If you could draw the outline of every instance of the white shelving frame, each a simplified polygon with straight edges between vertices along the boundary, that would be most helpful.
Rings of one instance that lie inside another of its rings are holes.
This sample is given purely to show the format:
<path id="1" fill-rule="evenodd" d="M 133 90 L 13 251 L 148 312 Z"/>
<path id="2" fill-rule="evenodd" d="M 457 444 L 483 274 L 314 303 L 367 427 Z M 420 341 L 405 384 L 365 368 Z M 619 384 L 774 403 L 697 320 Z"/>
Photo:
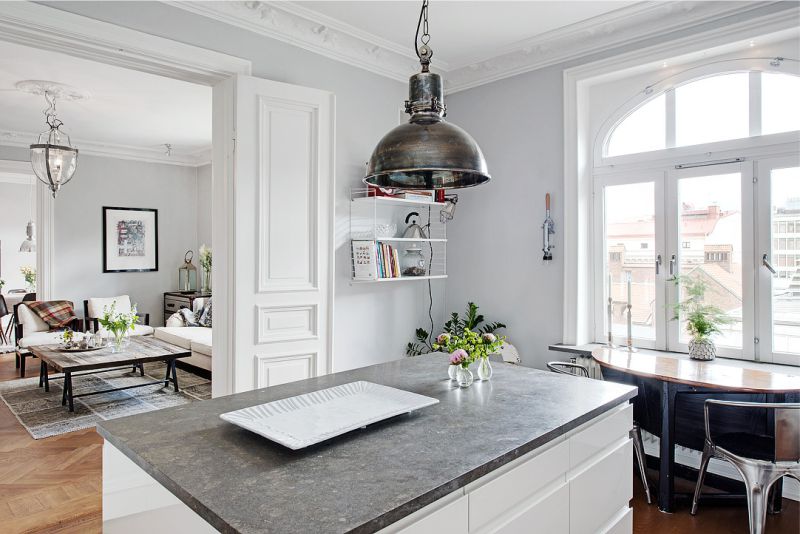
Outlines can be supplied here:
<path id="1" fill-rule="evenodd" d="M 423 276 L 403 276 L 392 278 L 356 279 L 351 248 L 351 283 L 380 283 L 419 280 L 447 279 L 446 258 L 446 224 L 440 221 L 439 213 L 447 203 L 424 201 L 371 195 L 371 188 L 353 188 L 351 192 L 350 215 L 350 241 L 371 241 L 389 243 L 396 243 L 401 263 L 405 247 L 400 244 L 420 243 L 428 265 L 428 274 Z M 418 223 L 426 229 L 429 238 L 420 239 L 400 237 L 405 230 L 404 216 L 416 210 L 419 214 Z M 379 224 L 397 224 L 397 229 L 392 236 L 379 235 Z"/>

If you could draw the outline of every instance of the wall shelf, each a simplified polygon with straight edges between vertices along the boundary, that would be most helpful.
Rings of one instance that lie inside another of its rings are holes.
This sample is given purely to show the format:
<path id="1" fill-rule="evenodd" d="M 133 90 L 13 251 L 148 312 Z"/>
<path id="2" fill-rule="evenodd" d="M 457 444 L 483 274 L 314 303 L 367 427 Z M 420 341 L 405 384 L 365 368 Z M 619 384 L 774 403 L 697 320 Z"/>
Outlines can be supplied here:
<path id="1" fill-rule="evenodd" d="M 447 240 L 445 224 L 440 219 L 439 213 L 446 203 L 422 201 L 390 197 L 370 196 L 372 190 L 368 188 L 351 189 L 350 220 L 351 260 L 351 282 L 356 283 L 377 283 L 416 280 L 433 280 L 446 278 L 446 246 Z M 417 213 L 413 218 L 424 230 L 427 238 L 410 238 L 402 237 L 407 227 L 406 220 L 411 213 Z M 402 275 L 402 272 L 420 272 L 421 276 Z M 381 276 L 381 272 L 399 274 L 399 276 Z M 389 233 L 393 236 L 379 237 L 379 233 Z M 360 277 L 356 278 L 356 266 Z M 371 244 L 355 242 L 373 242 Z"/>

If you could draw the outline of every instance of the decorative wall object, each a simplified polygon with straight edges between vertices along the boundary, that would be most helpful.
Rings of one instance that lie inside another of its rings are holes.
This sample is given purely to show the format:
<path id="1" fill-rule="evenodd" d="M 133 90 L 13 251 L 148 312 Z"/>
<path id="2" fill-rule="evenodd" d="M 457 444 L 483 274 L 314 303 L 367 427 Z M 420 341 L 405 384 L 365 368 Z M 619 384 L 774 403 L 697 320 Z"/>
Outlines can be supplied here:
<path id="1" fill-rule="evenodd" d="M 124 272 L 145 272 L 158 270 L 158 209 L 151 209 L 112 207 L 103 207 L 103 273 Z"/>

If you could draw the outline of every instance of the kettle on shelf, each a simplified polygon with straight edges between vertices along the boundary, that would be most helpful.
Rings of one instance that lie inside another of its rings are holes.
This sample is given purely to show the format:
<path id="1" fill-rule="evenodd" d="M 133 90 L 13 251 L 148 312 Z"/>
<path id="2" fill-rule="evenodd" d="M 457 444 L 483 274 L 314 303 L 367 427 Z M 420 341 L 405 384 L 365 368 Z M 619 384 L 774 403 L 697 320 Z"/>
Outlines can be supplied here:
<path id="1" fill-rule="evenodd" d="M 405 217 L 405 222 L 408 226 L 404 232 L 403 237 L 405 239 L 427 239 L 427 236 L 425 232 L 424 228 L 419 225 L 415 219 L 409 225 L 409 220 L 413 217 L 419 217 L 419 212 L 411 212 Z"/>

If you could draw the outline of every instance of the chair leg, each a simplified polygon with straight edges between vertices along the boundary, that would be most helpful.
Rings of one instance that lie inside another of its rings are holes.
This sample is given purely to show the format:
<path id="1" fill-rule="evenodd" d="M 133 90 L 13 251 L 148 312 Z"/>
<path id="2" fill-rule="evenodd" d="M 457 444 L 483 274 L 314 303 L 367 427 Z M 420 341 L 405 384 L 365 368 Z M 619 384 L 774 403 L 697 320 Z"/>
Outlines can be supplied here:
<path id="1" fill-rule="evenodd" d="M 698 502 L 701 492 L 705 476 L 709 462 L 713 454 L 711 446 L 708 442 L 705 442 L 703 451 L 695 489 L 693 496 L 691 510 L 691 515 L 696 515 L 698 506 Z"/>
<path id="2" fill-rule="evenodd" d="M 769 474 L 756 467 L 750 466 L 740 466 L 744 477 L 747 495 L 750 534 L 763 534 L 765 527 L 767 514 L 769 490 Z"/>
<path id="3" fill-rule="evenodd" d="M 647 503 L 651 505 L 652 501 L 651 494 L 646 472 L 646 460 L 640 428 L 635 422 L 634 425 L 630 432 L 630 437 L 633 441 L 634 451 L 639 470 L 639 474 L 643 483 L 645 491 Z"/>
<path id="4" fill-rule="evenodd" d="M 21 353 L 20 358 L 20 377 L 24 378 L 25 376 L 25 367 L 26 355 Z"/>
<path id="5" fill-rule="evenodd" d="M 20 368 L 20 356 L 19 352 L 15 352 L 15 368 L 18 369 Z"/>

